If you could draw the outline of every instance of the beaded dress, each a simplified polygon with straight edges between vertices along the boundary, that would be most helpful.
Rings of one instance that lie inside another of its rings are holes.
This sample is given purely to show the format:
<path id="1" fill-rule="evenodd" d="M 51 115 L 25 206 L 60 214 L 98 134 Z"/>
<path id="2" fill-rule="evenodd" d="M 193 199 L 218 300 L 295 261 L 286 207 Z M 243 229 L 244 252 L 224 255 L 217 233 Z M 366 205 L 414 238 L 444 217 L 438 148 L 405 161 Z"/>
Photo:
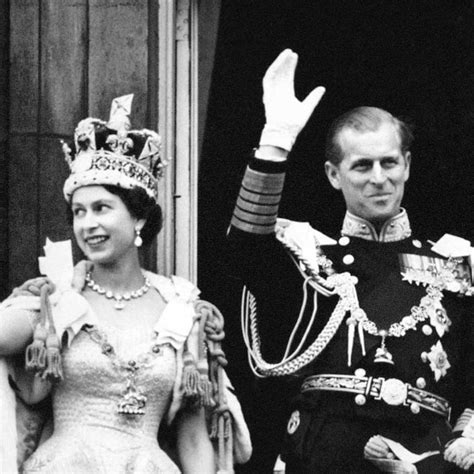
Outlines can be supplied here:
<path id="1" fill-rule="evenodd" d="M 158 444 L 157 436 L 160 423 L 169 415 L 170 405 L 175 413 L 178 402 L 176 398 L 175 383 L 180 373 L 183 338 L 178 333 L 174 339 L 163 330 L 156 334 L 157 327 L 138 327 L 121 329 L 96 323 L 78 331 L 72 342 L 62 353 L 64 378 L 55 388 L 53 393 L 54 433 L 23 465 L 23 472 L 60 473 L 180 473 L 179 469 Z M 130 360 L 138 367 L 133 383 L 139 393 L 147 396 L 143 415 L 133 415 L 119 413 L 117 407 L 126 392 L 129 371 L 127 365 Z M 165 279 L 157 281 L 155 277 L 152 281 L 168 303 L 165 311 L 170 307 L 169 296 L 173 289 L 170 280 Z M 94 323 L 94 316 L 89 306 L 85 316 L 81 316 L 81 326 L 86 319 Z M 190 298 L 181 298 L 178 304 L 185 312 Z M 114 355 L 103 353 L 104 344 L 112 346 Z"/>

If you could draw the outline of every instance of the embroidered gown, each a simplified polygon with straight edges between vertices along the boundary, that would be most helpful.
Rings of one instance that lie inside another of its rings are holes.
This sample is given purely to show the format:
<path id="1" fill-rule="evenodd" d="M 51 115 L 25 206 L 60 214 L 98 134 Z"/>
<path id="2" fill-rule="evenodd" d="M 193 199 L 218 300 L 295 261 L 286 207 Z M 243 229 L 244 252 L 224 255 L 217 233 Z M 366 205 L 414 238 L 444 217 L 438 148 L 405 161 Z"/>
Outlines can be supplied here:
<path id="1" fill-rule="evenodd" d="M 93 324 L 113 347 L 117 358 L 103 353 L 101 343 L 93 340 L 93 335 L 83 329 L 79 331 L 68 348 L 64 349 L 62 354 L 64 379 L 57 385 L 53 393 L 54 433 L 24 464 L 22 472 L 61 473 L 180 473 L 179 469 L 158 444 L 157 435 L 160 424 L 169 413 L 169 409 L 176 412 L 179 401 L 175 391 L 175 384 L 181 372 L 181 347 L 185 338 L 177 332 L 173 339 L 161 323 L 159 335 L 155 333 L 157 327 L 138 327 L 123 329 Z M 176 301 L 171 280 L 148 274 L 153 286 L 157 288 L 168 303 L 160 321 L 165 316 L 192 317 L 189 302 L 196 290 L 189 292 L 190 283 L 185 282 L 187 296 L 183 299 L 183 291 Z M 143 415 L 129 415 L 117 412 L 117 407 L 127 388 L 128 360 L 134 360 L 139 368 L 136 372 L 135 386 L 147 397 Z M 94 321 L 94 316 L 87 302 L 77 294 L 88 307 L 86 313 L 81 316 L 77 324 Z M 180 308 L 184 314 L 171 314 Z M 179 294 L 181 289 L 176 285 Z"/>

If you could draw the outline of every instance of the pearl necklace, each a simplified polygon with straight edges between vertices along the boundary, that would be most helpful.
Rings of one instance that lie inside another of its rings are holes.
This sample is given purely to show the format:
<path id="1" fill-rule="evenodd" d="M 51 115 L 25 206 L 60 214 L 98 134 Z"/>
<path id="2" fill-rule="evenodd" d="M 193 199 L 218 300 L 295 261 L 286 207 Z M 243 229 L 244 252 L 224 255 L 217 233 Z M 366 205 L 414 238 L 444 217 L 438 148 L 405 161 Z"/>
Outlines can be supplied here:
<path id="1" fill-rule="evenodd" d="M 95 282 L 92 278 L 90 272 L 86 274 L 85 279 L 88 287 L 93 291 L 101 295 L 104 295 L 107 299 L 111 299 L 115 300 L 115 309 L 122 310 L 125 306 L 125 302 L 133 299 L 137 299 L 141 297 L 148 292 L 151 285 L 151 283 L 148 278 L 144 276 L 145 282 L 143 286 L 137 290 L 131 292 L 127 292 L 123 294 L 115 293 L 110 290 L 106 290 Z"/>

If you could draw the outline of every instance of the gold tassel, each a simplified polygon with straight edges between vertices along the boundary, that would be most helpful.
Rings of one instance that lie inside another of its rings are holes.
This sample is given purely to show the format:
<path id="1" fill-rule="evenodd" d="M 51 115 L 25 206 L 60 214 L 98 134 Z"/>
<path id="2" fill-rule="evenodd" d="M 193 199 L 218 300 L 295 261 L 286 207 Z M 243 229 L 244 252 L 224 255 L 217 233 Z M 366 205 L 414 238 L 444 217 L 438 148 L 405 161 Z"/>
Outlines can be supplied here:
<path id="1" fill-rule="evenodd" d="M 213 388 L 208 376 L 209 368 L 208 363 L 204 358 L 198 362 L 197 367 L 199 374 L 199 383 L 200 405 L 208 408 L 212 408 L 217 404 L 213 398 Z"/>
<path id="2" fill-rule="evenodd" d="M 229 412 L 227 411 L 223 414 L 224 418 L 224 437 L 225 439 L 229 438 L 230 434 L 232 430 L 232 423 Z"/>
<path id="3" fill-rule="evenodd" d="M 216 411 L 214 411 L 213 413 L 212 411 L 211 422 L 211 426 L 209 435 L 210 439 L 217 439 L 218 435 L 218 427 L 219 423 L 220 413 Z"/>
<path id="4" fill-rule="evenodd" d="M 40 313 L 43 326 L 47 321 L 48 329 L 45 344 L 45 366 L 41 375 L 43 379 L 53 382 L 59 381 L 63 378 L 62 369 L 60 349 L 60 341 L 55 329 L 49 297 L 51 289 L 48 285 L 44 285 L 41 289 L 40 298 Z"/>
<path id="5" fill-rule="evenodd" d="M 58 337 L 55 332 L 50 332 L 47 337 L 46 342 L 46 368 L 42 375 L 43 378 L 52 382 L 56 382 L 62 380 L 63 376 L 60 349 L 60 342 Z"/>
<path id="6" fill-rule="evenodd" d="M 38 324 L 35 329 L 32 343 L 27 346 L 25 356 L 25 368 L 28 370 L 41 372 L 46 366 L 46 352 L 45 345 L 47 337 L 47 330 L 45 326 Z"/>
<path id="7" fill-rule="evenodd" d="M 215 407 L 216 403 L 213 398 L 212 389 L 212 385 L 209 379 L 207 374 L 200 374 L 199 390 L 200 392 L 201 403 L 204 407 L 209 408 Z"/>
<path id="8" fill-rule="evenodd" d="M 183 355 L 183 376 L 184 396 L 191 399 L 196 400 L 199 394 L 199 374 L 197 370 L 193 355 L 187 350 Z"/>

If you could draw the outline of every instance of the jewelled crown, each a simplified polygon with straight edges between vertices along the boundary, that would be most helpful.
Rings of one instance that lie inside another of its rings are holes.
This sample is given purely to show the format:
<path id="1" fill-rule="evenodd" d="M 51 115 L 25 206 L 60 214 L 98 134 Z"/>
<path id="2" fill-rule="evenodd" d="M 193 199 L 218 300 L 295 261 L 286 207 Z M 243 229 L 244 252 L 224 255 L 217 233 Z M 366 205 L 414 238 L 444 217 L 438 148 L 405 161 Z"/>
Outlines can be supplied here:
<path id="1" fill-rule="evenodd" d="M 149 196 L 156 199 L 158 180 L 162 177 L 164 167 L 169 163 L 161 158 L 161 138 L 156 132 L 146 129 L 132 131 L 129 118 L 133 97 L 133 93 L 113 99 L 110 115 L 109 122 L 90 117 L 80 121 L 75 131 L 73 149 L 62 140 L 63 151 L 71 172 L 64 185 L 63 191 L 66 199 L 69 202 L 73 193 L 79 187 L 96 184 L 100 185 L 105 184 L 114 185 L 124 188 L 132 188 L 136 186 L 143 188 Z"/>

